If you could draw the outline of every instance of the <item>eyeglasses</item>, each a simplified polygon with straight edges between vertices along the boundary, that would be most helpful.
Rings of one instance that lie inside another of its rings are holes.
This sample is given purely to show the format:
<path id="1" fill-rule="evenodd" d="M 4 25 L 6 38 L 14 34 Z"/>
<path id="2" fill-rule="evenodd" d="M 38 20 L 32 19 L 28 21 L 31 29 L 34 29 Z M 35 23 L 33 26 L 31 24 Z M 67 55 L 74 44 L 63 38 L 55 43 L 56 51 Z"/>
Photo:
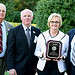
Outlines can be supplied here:
<path id="1" fill-rule="evenodd" d="M 0 10 L 0 12 L 6 13 L 5 12 L 4 10 Z"/>
<path id="2" fill-rule="evenodd" d="M 53 23 L 58 24 L 60 23 L 58 21 L 54 22 L 55 21 L 50 21 L 51 24 L 55 24 Z"/>

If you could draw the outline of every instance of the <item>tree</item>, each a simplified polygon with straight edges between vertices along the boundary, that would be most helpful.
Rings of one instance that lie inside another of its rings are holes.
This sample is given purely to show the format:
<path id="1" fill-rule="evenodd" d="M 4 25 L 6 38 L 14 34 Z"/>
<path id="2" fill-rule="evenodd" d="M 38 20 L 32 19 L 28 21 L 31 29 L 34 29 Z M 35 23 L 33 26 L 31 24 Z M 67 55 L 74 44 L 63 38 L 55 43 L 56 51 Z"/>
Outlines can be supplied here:
<path id="1" fill-rule="evenodd" d="M 16 0 L 18 1 L 14 0 L 16 4 L 15 7 L 15 9 L 20 11 L 26 8 L 33 10 L 35 9 L 35 6 L 37 2 L 38 1 L 40 0 Z"/>
<path id="2" fill-rule="evenodd" d="M 8 2 L 7 0 L 5 4 L 6 6 L 6 10 L 7 8 L 5 20 L 12 22 L 21 22 L 20 17 L 20 11 L 15 11 L 15 7 L 14 9 L 15 5 L 15 2 L 12 0 L 8 0 Z"/>
<path id="3" fill-rule="evenodd" d="M 63 22 L 63 23 L 62 26 L 63 24 L 62 28 L 59 29 L 65 33 L 67 33 L 67 31 L 69 31 L 72 27 L 73 29 L 73 27 L 75 24 L 75 1 L 69 0 L 49 0 L 51 1 L 47 0 L 40 0 L 42 1 L 38 1 L 35 12 L 35 22 L 39 28 L 43 31 L 47 30 L 48 28 L 47 24 L 48 18 L 49 17 L 51 13 L 58 13 L 62 16 Z"/>

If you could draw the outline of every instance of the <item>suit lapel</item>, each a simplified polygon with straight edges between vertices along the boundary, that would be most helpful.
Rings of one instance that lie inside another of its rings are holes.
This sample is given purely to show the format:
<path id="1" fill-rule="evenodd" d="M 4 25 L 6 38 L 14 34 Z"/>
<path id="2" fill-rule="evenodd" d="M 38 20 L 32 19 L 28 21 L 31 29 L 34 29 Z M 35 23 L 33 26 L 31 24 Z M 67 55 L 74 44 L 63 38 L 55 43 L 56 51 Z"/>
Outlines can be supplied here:
<path id="1" fill-rule="evenodd" d="M 23 38 L 24 40 L 22 41 L 25 41 L 25 45 L 28 49 L 29 48 L 28 41 L 27 43 L 27 38 L 25 34 L 24 28 L 23 27 L 21 23 L 20 29 L 22 30 L 20 30 L 22 34 L 19 36 L 23 36 L 22 40 Z M 36 33 L 32 25 L 31 27 L 31 38 L 30 42 L 31 40 L 30 45 L 30 49 L 32 47 L 34 42 L 35 34 Z"/>
<path id="2" fill-rule="evenodd" d="M 26 47 L 29 48 L 27 40 L 24 29 L 21 23 L 20 27 L 20 31 L 21 35 L 20 35 L 22 38 L 24 42 Z"/>
<path id="3" fill-rule="evenodd" d="M 7 23 L 4 21 L 4 23 L 6 28 L 6 32 L 7 34 L 9 30 L 8 27 Z"/>
<path id="4" fill-rule="evenodd" d="M 4 19 L 4 23 L 6 28 L 6 32 L 8 35 L 8 31 L 9 32 L 12 27 L 13 29 L 13 25 L 12 25 L 6 21 Z"/>
<path id="5" fill-rule="evenodd" d="M 31 27 L 31 38 L 30 49 L 32 46 L 34 41 L 35 35 L 35 31 L 33 27 Z"/>

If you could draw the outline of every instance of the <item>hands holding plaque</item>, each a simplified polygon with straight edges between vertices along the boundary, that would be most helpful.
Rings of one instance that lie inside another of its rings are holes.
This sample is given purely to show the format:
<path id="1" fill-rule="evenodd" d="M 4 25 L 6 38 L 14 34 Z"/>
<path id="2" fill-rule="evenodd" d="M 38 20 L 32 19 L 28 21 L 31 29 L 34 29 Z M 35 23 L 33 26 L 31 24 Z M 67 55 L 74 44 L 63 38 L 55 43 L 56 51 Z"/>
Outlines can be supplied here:
<path id="1" fill-rule="evenodd" d="M 59 41 L 49 40 L 47 43 L 46 58 L 56 61 L 62 58 L 63 57 L 59 57 L 61 56 L 61 51 L 62 43 Z"/>
<path id="2" fill-rule="evenodd" d="M 62 56 L 58 58 L 47 58 L 45 54 L 44 56 L 44 52 L 43 55 L 42 59 L 44 59 L 48 61 L 51 61 L 49 60 L 54 61 L 59 61 L 60 59 L 64 59 L 64 57 Z"/>

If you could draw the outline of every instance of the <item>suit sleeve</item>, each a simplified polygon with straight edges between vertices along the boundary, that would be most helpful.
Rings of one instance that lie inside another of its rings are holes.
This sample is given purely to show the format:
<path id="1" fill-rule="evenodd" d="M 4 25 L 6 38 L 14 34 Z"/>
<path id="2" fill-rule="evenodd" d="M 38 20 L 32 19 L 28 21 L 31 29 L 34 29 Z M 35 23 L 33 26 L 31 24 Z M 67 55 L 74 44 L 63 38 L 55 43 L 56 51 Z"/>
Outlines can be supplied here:
<path id="1" fill-rule="evenodd" d="M 69 45 L 68 54 L 66 60 L 66 65 L 68 74 L 70 74 L 70 73 L 71 69 L 70 71 L 71 67 L 70 57 L 71 47 L 71 42 L 72 38 L 75 33 L 74 31 L 75 31 L 73 28 L 72 31 L 71 29 L 68 33 L 69 37 Z"/>
<path id="2" fill-rule="evenodd" d="M 15 37 L 13 29 L 11 29 L 8 35 L 7 42 L 7 47 L 6 56 L 6 60 L 7 70 L 13 69 L 14 67 L 14 56 L 15 44 Z"/>

